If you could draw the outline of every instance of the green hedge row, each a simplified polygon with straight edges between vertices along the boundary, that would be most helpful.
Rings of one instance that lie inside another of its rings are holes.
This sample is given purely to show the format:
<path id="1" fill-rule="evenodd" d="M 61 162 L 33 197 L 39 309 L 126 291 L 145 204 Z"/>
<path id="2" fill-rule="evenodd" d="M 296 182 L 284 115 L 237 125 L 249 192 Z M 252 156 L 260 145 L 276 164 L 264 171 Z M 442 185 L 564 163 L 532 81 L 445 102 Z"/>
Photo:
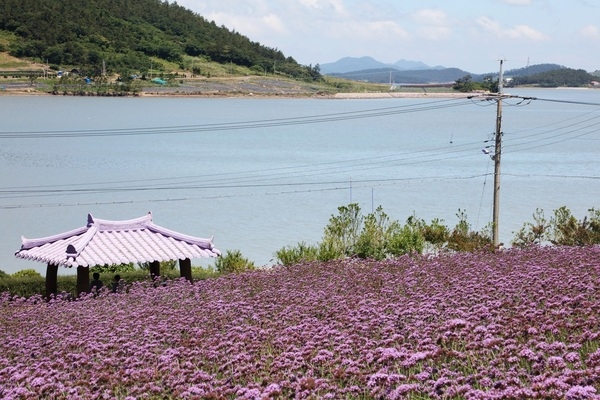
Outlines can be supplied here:
<path id="1" fill-rule="evenodd" d="M 12 296 L 25 297 L 30 297 L 38 294 L 45 295 L 45 278 L 41 276 L 24 276 L 16 277 L 10 276 L 0 277 L 0 293 L 9 292 Z M 76 285 L 77 279 L 76 275 L 59 275 L 57 278 L 57 285 L 58 293 L 70 294 L 74 296 L 76 293 Z M 136 270 L 120 273 L 121 278 L 127 283 L 138 281 L 148 281 L 150 278 L 148 271 L 140 270 Z M 192 268 L 192 275 L 194 280 L 200 280 L 218 276 L 219 274 L 213 271 L 200 268 Z M 161 271 L 162 276 L 168 279 L 176 279 L 180 277 L 179 271 L 174 270 L 168 271 Z M 101 279 L 105 286 L 110 287 L 114 274 L 101 274 Z"/>

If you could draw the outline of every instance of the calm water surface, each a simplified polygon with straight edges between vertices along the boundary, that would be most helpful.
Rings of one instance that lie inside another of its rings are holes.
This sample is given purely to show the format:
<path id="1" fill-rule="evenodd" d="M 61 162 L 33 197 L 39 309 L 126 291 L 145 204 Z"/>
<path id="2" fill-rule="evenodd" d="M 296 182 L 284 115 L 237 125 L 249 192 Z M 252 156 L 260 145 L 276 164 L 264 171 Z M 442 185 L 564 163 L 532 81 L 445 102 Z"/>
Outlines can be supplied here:
<path id="1" fill-rule="evenodd" d="M 428 221 L 437 217 L 454 227 L 458 210 L 465 210 L 473 229 L 483 229 L 492 219 L 493 160 L 482 152 L 495 131 L 496 103 L 440 99 L 392 99 L 370 100 L 137 98 L 20 97 L 1 96 L 0 101 L 0 164 L 1 176 L 0 211 L 0 269 L 11 272 L 28 267 L 44 272 L 46 266 L 13 257 L 23 235 L 32 239 L 84 226 L 88 213 L 103 219 L 130 219 L 152 212 L 156 224 L 194 236 L 214 238 L 215 245 L 222 251 L 237 250 L 258 265 L 269 265 L 276 250 L 302 242 L 317 244 L 330 217 L 341 206 L 356 201 L 366 214 L 381 205 L 391 219 L 403 222 L 413 214 Z M 508 99 L 503 102 L 503 143 L 500 224 L 500 239 L 507 244 L 538 207 L 544 209 L 548 217 L 557 207 L 568 206 L 579 219 L 592 207 L 599 208 L 600 107 L 575 102 L 600 103 L 600 90 L 509 90 L 511 94 L 534 96 L 539 100 Z M 209 263 L 193 260 L 196 265 Z"/>

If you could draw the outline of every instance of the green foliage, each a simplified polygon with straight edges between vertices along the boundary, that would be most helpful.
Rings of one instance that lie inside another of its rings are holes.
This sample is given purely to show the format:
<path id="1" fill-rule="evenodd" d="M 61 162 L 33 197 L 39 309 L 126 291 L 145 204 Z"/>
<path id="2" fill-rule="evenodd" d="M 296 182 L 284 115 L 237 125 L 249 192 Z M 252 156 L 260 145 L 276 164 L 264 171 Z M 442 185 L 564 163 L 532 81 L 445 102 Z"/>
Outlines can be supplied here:
<path id="1" fill-rule="evenodd" d="M 192 266 L 192 275 L 195 280 L 199 279 L 203 280 L 204 279 L 213 278 L 219 276 L 219 274 L 215 269 L 214 267 L 210 266 L 204 267 L 196 266 Z"/>
<path id="2" fill-rule="evenodd" d="M 281 264 L 286 265 L 292 265 L 308 261 L 314 261 L 318 260 L 320 251 L 318 246 L 310 246 L 303 242 L 302 242 L 295 246 L 291 246 L 285 247 L 277 251 L 275 255 Z"/>
<path id="3" fill-rule="evenodd" d="M 579 221 L 568 208 L 563 206 L 555 210 L 549 221 L 545 218 L 543 210 L 537 209 L 533 216 L 533 222 L 526 222 L 513 238 L 512 245 L 519 248 L 523 248 L 531 245 L 549 243 L 556 245 L 571 246 L 582 246 L 600 244 L 600 211 L 593 208 L 588 210 L 588 215 Z"/>
<path id="4" fill-rule="evenodd" d="M 327 261 L 347 257 L 369 258 L 379 260 L 413 252 L 423 252 L 425 242 L 422 232 L 423 223 L 414 216 L 410 217 L 404 225 L 390 219 L 380 206 L 373 212 L 363 217 L 359 204 L 353 203 L 346 206 L 338 207 L 338 215 L 331 215 L 328 225 L 324 229 L 324 236 L 322 242 L 317 246 L 306 246 L 303 242 L 295 247 L 289 247 L 281 249 L 275 254 L 279 262 L 284 265 L 290 265 L 303 261 Z"/>
<path id="5" fill-rule="evenodd" d="M 255 269 L 254 263 L 243 257 L 240 251 L 236 250 L 230 251 L 228 250 L 225 255 L 217 258 L 215 262 L 215 269 L 220 273 L 235 273 L 249 271 Z"/>
<path id="6" fill-rule="evenodd" d="M 95 72 L 90 70 L 88 76 L 94 76 L 92 82 L 88 83 L 81 74 L 69 74 L 57 79 L 53 83 L 51 93 L 55 94 L 84 96 L 93 94 L 99 96 L 123 96 L 132 94 L 136 94 L 140 91 L 140 87 L 133 80 L 128 78 L 114 83 L 109 83 L 107 77 L 100 75 L 94 77 Z"/>
<path id="7" fill-rule="evenodd" d="M 421 226 L 421 231 L 422 235 L 427 247 L 427 250 L 435 253 L 442 249 L 446 244 L 448 240 L 450 233 L 449 228 L 445 225 L 444 225 L 442 220 L 437 219 L 433 219 L 431 223 L 427 224 L 423 223 Z"/>
<path id="8" fill-rule="evenodd" d="M 40 273 L 33 269 L 23 269 L 12 274 L 11 276 L 16 278 L 21 277 L 41 277 Z"/>
<path id="9" fill-rule="evenodd" d="M 323 240 L 328 243 L 335 250 L 340 254 L 348 256 L 353 255 L 355 247 L 363 222 L 363 217 L 359 205 L 355 203 L 338 207 L 338 216 L 330 216 L 329 224 L 325 227 Z"/>
<path id="10" fill-rule="evenodd" d="M 495 93 L 499 92 L 498 91 L 498 79 L 493 80 L 493 77 L 489 76 L 484 77 L 482 82 L 478 82 L 474 81 L 471 75 L 467 75 L 463 77 L 458 79 L 457 79 L 452 87 L 455 90 L 466 93 L 471 92 L 477 90 L 483 90 Z"/>
<path id="11" fill-rule="evenodd" d="M 341 258 L 345 256 L 343 252 L 336 245 L 334 240 L 325 238 L 319 245 L 318 255 L 317 257 L 318 261 L 325 262 Z"/>
<path id="12" fill-rule="evenodd" d="M 132 262 L 127 264 L 115 264 L 99 266 L 95 266 L 90 268 L 90 275 L 96 272 L 101 274 L 105 274 L 109 273 L 112 274 L 117 273 L 121 273 L 135 270 L 135 266 Z"/>
<path id="13" fill-rule="evenodd" d="M 36 295 L 45 295 L 45 278 L 38 273 L 34 274 L 19 275 L 15 274 L 6 276 L 0 278 L 0 293 L 7 292 L 14 296 L 21 297 L 30 297 Z M 76 287 L 76 276 L 64 276 L 60 275 L 57 279 L 57 289 L 58 293 L 66 293 L 70 295 L 75 295 Z"/>
<path id="14" fill-rule="evenodd" d="M 588 216 L 579 221 L 574 217 L 569 209 L 564 206 L 554 211 L 554 217 L 551 218 L 550 225 L 552 230 L 550 240 L 554 245 L 577 246 L 582 246 L 594 244 L 600 244 L 600 211 L 593 209 L 588 210 Z"/>
<path id="15" fill-rule="evenodd" d="M 471 75 L 467 75 L 462 78 L 457 79 L 452 87 L 455 90 L 462 92 L 470 92 L 474 91 L 476 87 L 476 83 L 472 80 L 472 76 Z"/>
<path id="16" fill-rule="evenodd" d="M 8 292 L 15 296 L 22 297 L 29 297 L 38 294 L 45 294 L 45 280 L 41 275 L 35 276 L 15 276 L 13 275 L 0 279 L 0 293 Z"/>
<path id="17" fill-rule="evenodd" d="M 558 87 L 562 86 L 575 87 L 588 86 L 593 79 L 594 81 L 594 76 L 582 69 L 560 68 L 553 70 L 534 74 L 525 76 L 514 77 L 510 84 L 511 86 L 526 85 L 537 85 L 543 87 Z"/>
<path id="18" fill-rule="evenodd" d="M 9 276 L 9 274 L 8 274 L 2 270 L 0 270 L 0 279 Z"/>
<path id="19" fill-rule="evenodd" d="M 549 224 L 545 217 L 542 209 L 537 208 L 535 212 L 532 216 L 533 218 L 533 222 L 526 222 L 523 226 L 515 235 L 511 243 L 513 247 L 522 248 L 535 244 L 540 244 L 546 239 L 547 231 L 549 227 Z"/>
<path id="20" fill-rule="evenodd" d="M 426 226 L 423 221 L 411 215 L 403 226 L 397 223 L 392 223 L 388 240 L 386 245 L 387 253 L 391 256 L 398 256 L 415 252 L 420 253 L 424 252 L 425 246 L 424 227 Z"/>
<path id="21" fill-rule="evenodd" d="M 162 261 L 159 263 L 159 267 L 162 275 L 163 272 L 175 271 L 177 269 L 178 265 L 178 261 L 176 260 L 168 260 L 166 261 Z M 149 271 L 150 269 L 151 263 L 139 263 L 138 265 L 141 270 L 145 271 Z"/>
<path id="22" fill-rule="evenodd" d="M 14 296 L 23 297 L 30 297 L 36 295 L 45 295 L 45 278 L 38 274 L 38 276 L 29 276 L 19 277 L 9 276 L 0 278 L 0 293 L 7 292 Z M 57 290 L 59 294 L 62 293 L 72 296 L 76 296 L 76 287 L 77 279 L 76 275 L 58 275 L 57 280 Z M 129 271 L 121 272 L 120 274 L 122 279 L 126 284 L 130 284 L 134 282 L 150 282 L 149 272 L 139 269 Z M 216 277 L 220 275 L 211 268 L 192 267 L 192 276 L 195 281 Z M 161 271 L 161 276 L 167 279 L 180 279 L 179 271 L 173 270 Z M 105 286 L 110 286 L 107 277 L 101 276 L 101 278 L 104 282 Z"/>
<path id="23" fill-rule="evenodd" d="M 467 221 L 467 215 L 465 211 L 459 209 L 456 215 L 460 220 L 448 236 L 447 249 L 459 252 L 472 252 L 486 248 L 492 250 L 492 239 L 490 234 L 485 232 L 479 232 L 471 230 L 471 226 Z"/>
<path id="24" fill-rule="evenodd" d="M 178 63 L 182 62 L 185 56 L 204 57 L 219 63 L 250 67 L 254 65 L 265 65 L 268 71 L 274 73 L 275 64 L 278 72 L 292 77 L 316 79 L 320 77 L 319 68 L 303 67 L 290 57 L 286 58 L 281 51 L 263 46 L 236 32 L 211 22 L 174 2 L 158 0 L 96 0 L 92 2 L 84 2 L 76 0 L 2 0 L 0 19 L 0 32 L 15 36 L 18 40 L 11 40 L 9 46 L 11 54 L 20 58 L 24 57 L 43 60 L 53 64 L 74 66 L 95 72 L 92 76 L 98 76 L 104 59 L 109 74 L 126 68 L 140 72 L 148 70 L 152 58 Z"/>

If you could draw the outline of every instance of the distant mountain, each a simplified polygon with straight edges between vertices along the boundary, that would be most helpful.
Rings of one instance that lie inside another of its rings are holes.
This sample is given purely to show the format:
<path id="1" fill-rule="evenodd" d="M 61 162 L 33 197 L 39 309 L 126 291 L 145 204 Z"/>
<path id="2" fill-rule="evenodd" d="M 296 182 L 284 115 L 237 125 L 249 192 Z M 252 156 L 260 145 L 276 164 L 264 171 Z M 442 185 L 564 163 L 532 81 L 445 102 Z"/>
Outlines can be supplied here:
<path id="1" fill-rule="evenodd" d="M 419 61 L 400 60 L 395 63 L 391 64 L 384 63 L 376 60 L 374 58 L 365 56 L 366 57 L 346 57 L 332 63 L 320 64 L 320 72 L 323 74 L 343 74 L 358 71 L 381 69 L 390 68 L 396 70 L 414 70 L 437 69 L 442 69 L 445 67 L 431 67 Z"/>
<path id="2" fill-rule="evenodd" d="M 413 61 L 401 59 L 392 65 L 396 67 L 396 69 L 403 70 L 413 70 L 434 69 L 444 69 L 445 67 L 440 66 L 432 67 L 422 62 L 418 61 Z"/>
<path id="3" fill-rule="evenodd" d="M 503 74 L 506 77 L 520 77 L 549 72 L 560 69 L 564 69 L 566 67 L 556 64 L 538 64 L 534 65 L 516 69 L 506 70 Z M 490 75 L 497 75 L 497 73 L 493 74 L 487 74 Z"/>
<path id="4" fill-rule="evenodd" d="M 376 83 L 409 84 L 446 83 L 453 82 L 458 79 L 470 74 L 467 72 L 457 68 L 432 69 L 412 70 L 401 71 L 396 69 L 387 67 L 387 68 L 374 69 L 358 71 L 340 74 L 331 74 L 329 75 L 351 80 L 364 81 Z"/>
<path id="5" fill-rule="evenodd" d="M 358 58 L 346 57 L 334 63 L 325 64 L 321 65 L 321 73 L 346 79 L 360 81 L 377 83 L 414 84 L 443 83 L 453 82 L 460 78 L 470 75 L 474 81 L 482 81 L 487 77 L 498 78 L 498 72 L 493 72 L 482 74 L 474 74 L 457 68 L 431 67 L 421 62 L 415 61 L 400 60 L 394 64 L 388 64 L 382 63 L 370 57 L 362 57 Z M 505 78 L 522 77 L 567 68 L 556 64 L 538 64 L 517 69 L 508 70 L 504 72 Z"/>

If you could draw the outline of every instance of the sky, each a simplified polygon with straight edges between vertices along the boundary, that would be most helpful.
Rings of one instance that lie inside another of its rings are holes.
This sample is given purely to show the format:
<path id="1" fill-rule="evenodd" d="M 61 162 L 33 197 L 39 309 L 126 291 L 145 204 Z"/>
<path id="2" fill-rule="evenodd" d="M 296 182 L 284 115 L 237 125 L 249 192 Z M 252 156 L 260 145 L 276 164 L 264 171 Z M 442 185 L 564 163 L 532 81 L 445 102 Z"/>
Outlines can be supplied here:
<path id="1" fill-rule="evenodd" d="M 455 67 L 478 74 L 498 71 L 501 59 L 506 70 L 546 63 L 551 63 L 592 72 L 600 69 L 600 1 L 595 0 L 301 0 L 177 0 L 178 4 L 219 25 L 238 32 L 253 41 L 281 51 L 303 65 L 311 65 L 331 63 L 345 57 L 359 57 L 368 56 L 385 63 L 394 63 L 399 60 L 419 61 L 431 66 Z"/>

